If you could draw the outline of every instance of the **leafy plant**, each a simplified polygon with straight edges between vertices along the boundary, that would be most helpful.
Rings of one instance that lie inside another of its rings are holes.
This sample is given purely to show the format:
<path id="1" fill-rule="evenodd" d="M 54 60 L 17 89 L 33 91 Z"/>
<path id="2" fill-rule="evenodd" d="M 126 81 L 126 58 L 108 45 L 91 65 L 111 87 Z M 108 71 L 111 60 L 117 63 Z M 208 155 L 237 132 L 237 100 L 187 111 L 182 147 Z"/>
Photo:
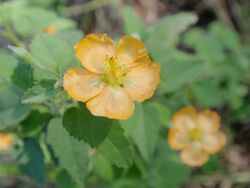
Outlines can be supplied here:
<path id="1" fill-rule="evenodd" d="M 196 171 L 205 176 L 216 171 L 227 174 L 230 169 L 224 169 L 221 161 L 214 155 L 206 165 L 192 171 L 191 167 L 182 164 L 177 154 L 169 148 L 166 137 L 166 133 L 171 126 L 171 116 L 182 107 L 189 106 L 195 106 L 200 109 L 207 108 L 215 109 L 221 113 L 224 129 L 230 132 L 230 125 L 238 121 L 249 122 L 250 113 L 249 100 L 249 78 L 250 62 L 249 49 L 241 43 L 239 35 L 219 22 L 213 22 L 206 28 L 199 27 L 197 14 L 189 12 L 182 12 L 160 18 L 151 24 L 146 25 L 134 9 L 127 5 L 122 7 L 123 12 L 122 17 L 124 25 L 124 34 L 133 35 L 144 42 L 151 58 L 161 66 L 161 82 L 153 97 L 145 102 L 136 104 L 134 114 L 127 120 L 117 120 L 94 116 L 86 107 L 84 103 L 74 101 L 68 96 L 63 87 L 63 77 L 68 68 L 81 66 L 74 54 L 74 46 L 84 35 L 75 22 L 63 15 L 63 2 L 54 0 L 52 1 L 30 0 L 24 2 L 14 1 L 0 2 L 0 35 L 9 41 L 9 45 L 0 50 L 0 130 L 4 133 L 10 133 L 15 135 L 15 143 L 9 153 L 14 162 L 13 166 L 18 167 L 14 173 L 18 175 L 27 176 L 41 186 L 45 186 L 47 181 L 54 181 L 58 187 L 70 187 L 75 188 L 84 186 L 121 188 L 125 187 L 162 187 L 177 188 L 197 175 Z M 50 26 L 54 27 L 53 33 L 44 32 Z M 232 140 L 228 139 L 229 148 Z"/>

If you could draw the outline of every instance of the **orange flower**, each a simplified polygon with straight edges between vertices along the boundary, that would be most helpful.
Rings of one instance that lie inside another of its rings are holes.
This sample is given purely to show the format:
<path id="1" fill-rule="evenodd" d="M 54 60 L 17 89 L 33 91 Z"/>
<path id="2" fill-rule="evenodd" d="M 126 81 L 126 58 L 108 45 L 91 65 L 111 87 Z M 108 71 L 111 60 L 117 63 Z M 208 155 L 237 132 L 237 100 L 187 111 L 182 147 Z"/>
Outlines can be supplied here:
<path id="1" fill-rule="evenodd" d="M 64 76 L 64 87 L 68 94 L 74 99 L 78 101 L 86 102 L 86 105 L 93 115 L 107 117 L 113 119 L 119 119 L 123 120 L 129 118 L 132 114 L 134 110 L 134 101 L 141 102 L 149 98 L 153 95 L 154 91 L 160 80 L 160 65 L 152 63 L 142 42 L 132 37 L 128 36 L 123 37 L 117 46 L 114 43 L 106 34 L 91 34 L 79 41 L 75 48 L 76 57 L 79 59 L 84 68 L 72 68 L 67 71 Z"/>
<path id="2" fill-rule="evenodd" d="M 173 116 L 172 123 L 172 127 L 169 132 L 168 137 L 168 141 L 171 148 L 175 150 L 181 150 L 180 156 L 182 161 L 186 164 L 193 166 L 200 166 L 207 162 L 209 158 L 209 154 L 214 154 L 220 151 L 224 146 L 226 142 L 226 138 L 225 134 L 219 131 L 220 125 L 220 118 L 217 113 L 209 110 L 205 110 L 201 112 L 197 112 L 194 108 L 190 107 L 182 109 Z"/>
<path id="3" fill-rule="evenodd" d="M 57 31 L 55 26 L 51 24 L 49 26 L 44 29 L 43 28 L 43 32 L 50 34 L 53 34 L 57 32 L 55 31 Z"/>
<path id="4" fill-rule="evenodd" d="M 4 133 L 0 134 L 0 150 L 8 150 L 12 144 L 14 140 L 13 136 L 9 134 L 2 134 Z"/>

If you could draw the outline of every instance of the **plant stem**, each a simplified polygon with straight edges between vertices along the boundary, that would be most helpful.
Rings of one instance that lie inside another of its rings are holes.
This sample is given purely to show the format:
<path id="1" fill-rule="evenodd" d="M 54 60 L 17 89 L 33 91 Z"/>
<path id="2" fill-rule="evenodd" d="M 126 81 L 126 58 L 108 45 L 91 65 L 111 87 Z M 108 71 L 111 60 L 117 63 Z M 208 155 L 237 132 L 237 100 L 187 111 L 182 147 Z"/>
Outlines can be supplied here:
<path id="1" fill-rule="evenodd" d="M 17 46 L 22 46 L 22 43 L 13 31 L 8 22 L 5 18 L 3 18 L 2 23 L 3 27 L 5 30 L 5 32 L 1 32 L 3 33 L 1 34 L 9 38 L 11 41 L 12 42 Z"/>
<path id="2" fill-rule="evenodd" d="M 103 6 L 107 5 L 112 2 L 118 0 L 92 0 L 92 1 L 79 5 L 75 5 L 67 8 L 65 12 L 65 14 L 69 16 L 71 15 L 75 15 L 88 12 L 92 11 Z"/>
<path id="3" fill-rule="evenodd" d="M 188 84 L 187 87 L 188 97 L 189 95 L 190 100 L 194 106 L 195 106 L 200 110 L 201 109 L 201 105 L 199 104 L 199 100 L 198 102 L 196 95 L 195 97 L 195 93 L 194 93 L 192 84 Z"/>
<path id="4" fill-rule="evenodd" d="M 22 43 L 14 33 L 10 27 L 8 23 L 5 27 L 6 31 L 6 34 L 8 37 L 16 46 L 20 46 L 21 44 Z"/>

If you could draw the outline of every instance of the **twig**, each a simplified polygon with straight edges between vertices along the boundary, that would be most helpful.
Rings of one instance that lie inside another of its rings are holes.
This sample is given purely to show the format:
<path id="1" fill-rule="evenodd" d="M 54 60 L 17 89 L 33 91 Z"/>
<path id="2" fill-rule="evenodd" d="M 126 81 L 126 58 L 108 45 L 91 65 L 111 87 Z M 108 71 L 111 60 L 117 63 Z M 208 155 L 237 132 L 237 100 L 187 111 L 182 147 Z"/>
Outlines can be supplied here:
<path id="1" fill-rule="evenodd" d="M 115 1 L 119 1 L 117 0 L 92 0 L 94 1 L 90 1 L 90 2 L 79 5 L 80 4 L 69 7 L 65 10 L 65 14 L 68 16 L 81 14 L 82 13 L 86 13 L 92 11 L 96 9 L 104 6 Z"/>
<path id="2" fill-rule="evenodd" d="M 196 178 L 190 179 L 191 182 L 195 182 L 197 183 L 207 181 L 220 181 L 218 180 L 224 181 L 228 181 L 232 183 L 249 183 L 250 181 L 250 172 L 236 172 L 238 173 L 233 173 L 229 175 L 221 174 L 205 175 L 197 176 Z"/>
<path id="3" fill-rule="evenodd" d="M 158 5 L 157 7 L 158 0 L 140 0 L 140 2 L 143 7 L 145 11 L 145 19 L 146 23 L 150 24 L 151 23 L 152 23 L 157 19 L 158 15 Z"/>
<path id="4" fill-rule="evenodd" d="M 227 13 L 227 11 L 225 7 L 225 2 L 221 0 L 203 0 L 204 4 L 213 9 L 213 10 L 218 18 L 225 24 L 233 30 L 235 30 L 234 26 L 230 18 Z"/>

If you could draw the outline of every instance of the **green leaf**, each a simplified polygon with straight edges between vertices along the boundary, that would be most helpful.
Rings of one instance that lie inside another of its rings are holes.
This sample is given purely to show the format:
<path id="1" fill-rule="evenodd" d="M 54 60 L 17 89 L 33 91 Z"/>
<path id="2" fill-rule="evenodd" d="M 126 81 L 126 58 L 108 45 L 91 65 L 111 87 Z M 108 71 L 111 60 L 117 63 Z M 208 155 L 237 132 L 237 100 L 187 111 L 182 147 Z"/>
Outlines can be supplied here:
<path id="1" fill-rule="evenodd" d="M 24 135 L 26 137 L 33 137 L 37 136 L 48 122 L 51 117 L 51 115 L 48 109 L 47 108 L 37 107 L 33 107 L 31 112 L 29 116 L 23 121 L 22 122 L 22 135 Z"/>
<path id="2" fill-rule="evenodd" d="M 22 62 L 27 63 L 25 64 L 29 64 L 25 66 L 32 66 L 34 74 L 33 75 L 35 76 L 35 80 L 48 79 L 52 79 L 57 80 L 59 75 L 57 72 L 55 72 L 49 68 L 46 67 L 42 64 L 41 64 L 36 60 L 32 57 L 31 53 L 26 50 L 25 48 L 21 47 L 8 46 L 8 47 L 11 51 L 14 56 L 16 56 L 16 58 Z"/>
<path id="3" fill-rule="evenodd" d="M 20 156 L 18 156 L 17 162 L 19 163 L 19 167 L 21 171 L 21 172 L 35 180 L 38 183 L 42 185 L 46 184 L 45 183 L 45 172 L 44 157 L 41 149 L 39 145 L 36 140 L 31 139 L 27 139 L 25 140 L 24 141 L 24 149 Z"/>
<path id="4" fill-rule="evenodd" d="M 40 82 L 35 84 L 32 88 L 28 89 L 29 90 L 25 92 L 22 98 L 22 103 L 40 103 L 46 100 L 50 99 L 56 95 L 57 91 L 54 86 L 55 85 L 55 81 L 51 80 L 41 80 Z"/>
<path id="5" fill-rule="evenodd" d="M 3 79 L 10 83 L 11 83 L 13 72 L 14 74 L 14 71 L 18 64 L 18 61 L 15 57 L 11 56 L 11 55 L 8 51 L 2 50 L 0 50 L 0 77 L 3 77 Z"/>
<path id="6" fill-rule="evenodd" d="M 14 14 L 20 10 L 20 9 L 25 8 L 24 3 L 20 1 L 9 1 L 7 2 L 1 2 L 0 11 L 0 22 L 9 21 L 11 21 L 8 19 L 11 19 L 13 15 L 14 12 Z"/>
<path id="7" fill-rule="evenodd" d="M 110 129 L 113 122 L 112 120 L 101 117 L 98 117 L 91 115 L 87 108 L 82 106 L 80 107 L 73 107 L 69 109 L 64 113 L 63 118 L 63 126 L 68 130 L 69 134 L 77 139 L 82 140 L 83 140 L 89 144 L 93 147 L 97 146 L 103 142 L 108 134 L 109 134 Z"/>
<path id="8" fill-rule="evenodd" d="M 144 182 L 142 182 L 133 178 L 133 179 L 124 178 L 122 179 L 118 179 L 117 181 L 113 182 L 112 187 L 113 188 L 143 188 L 147 187 Z"/>
<path id="9" fill-rule="evenodd" d="M 12 75 L 11 80 L 12 84 L 20 88 L 24 91 L 25 90 L 32 86 L 33 82 L 33 70 L 31 66 L 22 62 L 19 62 L 17 66 L 16 66 Z"/>
<path id="10" fill-rule="evenodd" d="M 209 157 L 209 161 L 202 166 L 201 169 L 203 172 L 203 173 L 207 174 L 211 174 L 216 172 L 217 171 L 222 170 L 223 166 L 220 162 L 217 156 L 216 155 L 212 155 Z"/>
<path id="11" fill-rule="evenodd" d="M 54 12 L 48 9 L 46 9 L 36 6 L 27 6 L 26 3 L 18 2 L 11 2 L 9 3 L 3 3 L 3 7 L 1 4 L 1 8 L 0 11 L 3 14 L 2 19 L 11 23 L 15 31 L 15 32 L 23 37 L 30 38 L 34 37 L 37 33 L 42 33 L 44 29 L 51 25 L 55 27 L 56 31 L 56 33 L 58 33 L 65 30 L 74 29 L 76 28 L 76 25 L 74 21 L 70 19 L 60 16 L 59 16 Z M 43 2 L 48 1 L 51 3 L 51 0 L 43 0 Z M 0 22 L 1 20 L 1 14 L 0 16 Z"/>
<path id="12" fill-rule="evenodd" d="M 67 172 L 68 171 L 62 170 L 61 170 L 57 173 L 56 180 L 56 186 L 59 188 L 82 188 L 82 186 L 78 185 L 77 184 Z"/>
<path id="13" fill-rule="evenodd" d="M 226 100 L 225 91 L 217 85 L 212 82 L 208 80 L 206 80 L 195 84 L 192 88 L 193 92 L 196 99 L 202 106 L 207 107 L 212 107 L 222 105 L 225 101 Z"/>
<path id="14" fill-rule="evenodd" d="M 210 60 L 212 65 L 214 62 L 218 67 L 218 60 L 220 63 L 225 60 L 225 56 L 223 44 L 220 41 L 216 35 L 209 33 L 205 32 L 205 30 L 195 28 L 189 31 L 190 32 L 185 33 L 184 38 L 184 43 L 185 43 L 193 48 L 194 48 L 195 51 L 197 56 L 199 56 L 206 60 Z"/>
<path id="15" fill-rule="evenodd" d="M 177 36 L 184 31 L 190 26 L 194 24 L 198 21 L 198 16 L 190 12 L 183 12 L 176 14 L 172 15 L 168 15 L 163 18 L 159 20 L 152 26 L 153 30 L 152 33 L 155 32 L 157 32 L 153 34 L 158 34 L 163 35 L 168 38 L 164 38 L 167 39 L 166 42 L 170 42 L 177 39 L 176 38 Z"/>
<path id="16" fill-rule="evenodd" d="M 44 9 L 37 7 L 21 7 L 18 9 L 10 15 L 13 26 L 18 34 L 25 37 L 32 37 L 36 34 L 41 32 L 50 24 L 56 19 L 56 16 L 54 12 Z"/>
<path id="17" fill-rule="evenodd" d="M 58 76 L 62 76 L 67 69 L 72 66 L 72 61 L 74 64 L 74 60 L 73 49 L 67 43 L 55 36 L 51 36 L 43 34 L 40 34 L 35 37 L 32 41 L 30 48 L 31 50 L 31 54 L 38 63 L 46 69 L 52 72 Z"/>
<path id="18" fill-rule="evenodd" d="M 88 145 L 82 141 L 78 141 L 71 137 L 66 130 L 62 125 L 61 119 L 57 118 L 53 118 L 50 122 L 48 126 L 47 139 L 48 142 L 51 146 L 55 153 L 55 155 L 59 161 L 60 166 L 66 170 L 74 179 L 78 181 L 82 181 L 87 173 L 87 169 L 89 161 L 88 153 L 89 149 L 90 149 Z"/>
<path id="19" fill-rule="evenodd" d="M 205 61 L 192 59 L 185 59 L 187 60 L 176 61 L 178 60 L 168 61 L 165 62 L 165 66 L 162 66 L 161 74 L 162 76 L 162 80 L 160 84 L 159 89 L 161 93 L 167 93 L 175 91 L 194 82 L 198 81 L 206 76 L 208 76 L 210 72 L 210 68 L 208 63 Z"/>
<path id="20" fill-rule="evenodd" d="M 143 38 L 145 36 L 146 32 L 146 28 L 143 22 L 136 12 L 135 11 L 131 6 L 124 6 L 123 11 L 124 22 L 125 28 L 125 32 L 130 35 L 138 35 Z"/>
<path id="21" fill-rule="evenodd" d="M 160 48 L 166 49 L 164 48 L 174 47 L 180 36 L 180 33 L 184 32 L 188 27 L 197 22 L 197 17 L 195 14 L 186 12 L 182 12 L 174 15 L 169 15 L 159 20 L 152 26 L 150 35 L 145 42 L 146 45 L 153 57 L 156 57 Z"/>
<path id="22" fill-rule="evenodd" d="M 178 188 L 186 181 L 189 176 L 191 172 L 191 168 L 184 164 L 179 160 L 179 154 L 171 149 L 167 143 L 167 142 L 166 138 L 161 138 L 158 144 L 156 155 L 157 156 L 154 161 L 152 167 L 152 171 L 154 171 L 154 178 L 153 176 L 154 182 L 153 181 L 154 187 L 165 188 L 165 187 Z"/>
<path id="23" fill-rule="evenodd" d="M 0 128 L 1 130 L 10 126 L 16 125 L 17 124 L 21 121 L 27 117 L 30 112 L 30 107 L 24 104 L 21 104 L 21 100 L 22 92 L 17 88 L 13 86 L 2 86 L 4 87 L 0 87 Z"/>
<path id="24" fill-rule="evenodd" d="M 136 145 L 144 159 L 148 162 L 150 161 L 155 150 L 156 144 L 157 144 L 158 136 L 159 131 L 161 122 L 160 117 L 158 113 L 158 110 L 151 104 L 143 104 L 145 105 L 138 104 L 132 117 L 126 121 L 122 121 L 120 122 L 127 133 L 127 134 L 131 136 Z"/>
<path id="25" fill-rule="evenodd" d="M 161 121 L 161 125 L 163 125 L 168 128 L 169 128 L 170 124 L 170 120 L 171 116 L 170 118 L 171 113 L 170 109 L 165 106 L 159 102 L 154 102 L 150 103 L 158 110 L 158 113 Z"/>
<path id="26" fill-rule="evenodd" d="M 243 103 L 243 99 L 245 95 L 246 96 L 248 92 L 248 90 L 247 86 L 242 84 L 238 82 L 233 81 L 229 83 L 225 91 L 226 93 L 226 97 L 225 97 L 228 102 L 228 104 L 230 107 L 230 108 L 235 110 L 239 108 L 240 108 Z"/>
<path id="27" fill-rule="evenodd" d="M 112 165 L 109 160 L 100 153 L 97 153 L 99 154 L 95 157 L 94 162 L 94 169 L 95 173 L 97 173 L 99 177 L 100 177 L 106 181 L 111 182 L 114 180 L 114 174 L 113 170 Z"/>
<path id="28" fill-rule="evenodd" d="M 58 18 L 54 20 L 51 24 L 52 25 L 55 27 L 58 33 L 62 31 L 75 29 L 76 28 L 76 24 L 73 20 L 61 17 L 58 17 Z"/>
<path id="29" fill-rule="evenodd" d="M 196 28 L 194 28 L 188 32 L 184 34 L 184 42 L 195 49 L 197 55 L 201 56 L 206 59 L 210 60 L 212 65 L 213 63 L 216 68 L 217 68 L 219 64 L 223 63 L 223 61 L 227 61 L 226 59 L 227 57 L 232 58 L 232 55 L 239 54 L 239 53 L 242 49 L 238 35 L 234 32 L 232 31 L 221 23 L 217 22 L 213 23 L 209 25 L 209 31 Z M 227 66 L 229 66 L 229 63 L 227 63 Z"/>
<path id="30" fill-rule="evenodd" d="M 114 124 L 111 128 L 109 133 L 105 140 L 100 144 L 98 148 L 103 155 L 109 159 L 112 164 L 114 164 L 119 167 L 123 167 L 125 168 L 129 167 L 132 163 L 132 151 L 130 147 L 130 145 L 127 139 L 124 135 L 124 131 L 119 124 L 115 124 L 114 122 Z"/>
<path id="31" fill-rule="evenodd" d="M 213 22 L 213 23 L 209 25 L 209 28 L 211 35 L 215 35 L 218 39 L 218 41 L 216 42 L 222 43 L 224 47 L 225 48 L 229 50 L 234 50 L 232 51 L 238 52 L 242 49 L 239 36 L 236 32 L 232 30 L 222 23 L 218 22 Z"/>
<path id="32" fill-rule="evenodd" d="M 156 167 L 157 171 L 156 169 L 157 176 L 156 174 L 155 180 L 156 186 L 154 187 L 161 188 L 167 188 L 165 187 L 177 188 L 181 187 L 181 186 L 187 178 L 190 172 L 190 169 L 186 166 L 178 162 L 172 160 L 164 159 L 166 160 L 161 160 L 157 161 Z"/>
<path id="33" fill-rule="evenodd" d="M 68 45 L 72 47 L 84 36 L 82 32 L 78 30 L 67 30 L 65 31 L 61 31 L 60 33 L 56 33 L 56 36 L 60 38 L 62 40 L 68 43 Z"/>

